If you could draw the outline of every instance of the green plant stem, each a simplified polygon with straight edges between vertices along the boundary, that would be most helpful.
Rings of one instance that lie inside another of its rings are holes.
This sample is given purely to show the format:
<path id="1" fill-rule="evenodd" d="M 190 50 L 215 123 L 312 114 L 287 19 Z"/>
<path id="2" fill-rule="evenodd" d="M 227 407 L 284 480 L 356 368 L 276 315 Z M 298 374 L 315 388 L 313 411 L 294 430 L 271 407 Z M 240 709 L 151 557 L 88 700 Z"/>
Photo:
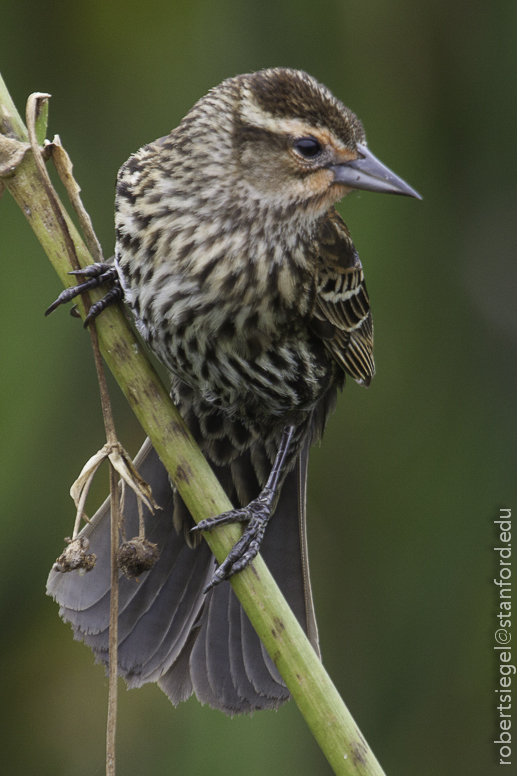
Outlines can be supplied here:
<path id="1" fill-rule="evenodd" d="M 248 568 L 231 579 L 232 586 L 335 773 L 344 776 L 383 776 L 383 772 L 260 556 Z M 228 511 L 232 506 L 201 453 L 119 308 L 110 306 L 96 322 L 101 350 L 106 361 L 196 521 Z M 73 268 L 63 229 L 64 223 L 74 244 L 75 254 L 82 267 L 92 262 L 90 255 L 61 203 L 59 213 L 54 212 L 29 149 L 20 163 L 3 181 L 21 208 L 62 281 L 66 287 L 74 282 L 67 273 Z M 0 77 L 0 134 L 26 143 L 27 132 Z M 204 535 L 218 561 L 222 561 L 240 535 L 239 526 L 229 525 Z M 103 295 L 97 288 L 89 293 L 93 304 Z M 84 306 L 79 302 L 80 313 L 85 316 Z"/>

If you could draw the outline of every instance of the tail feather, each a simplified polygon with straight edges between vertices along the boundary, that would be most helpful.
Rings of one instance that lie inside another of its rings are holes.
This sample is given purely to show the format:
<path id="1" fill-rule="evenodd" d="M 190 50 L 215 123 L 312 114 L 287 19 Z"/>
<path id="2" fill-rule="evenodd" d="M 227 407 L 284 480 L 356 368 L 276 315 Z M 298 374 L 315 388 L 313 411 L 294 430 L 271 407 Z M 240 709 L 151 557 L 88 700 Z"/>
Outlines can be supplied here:
<path id="1" fill-rule="evenodd" d="M 214 571 L 214 557 L 205 541 L 191 549 L 174 526 L 174 497 L 167 473 L 148 439 L 135 461 L 140 473 L 151 486 L 154 498 L 162 508 L 153 515 L 144 510 L 147 538 L 159 545 L 160 558 L 152 570 L 141 575 L 139 581 L 119 577 L 119 672 L 132 688 L 155 680 L 175 705 L 195 692 L 200 701 L 229 714 L 243 713 L 266 708 L 276 708 L 291 696 L 228 582 L 218 585 L 205 596 L 202 591 Z M 268 527 L 262 548 L 264 559 L 317 651 L 317 632 L 309 583 L 305 531 L 305 491 L 307 451 L 303 451 L 297 464 L 284 481 L 275 514 Z M 108 664 L 109 603 L 110 595 L 109 546 L 110 541 L 109 506 L 107 501 L 82 532 L 90 539 L 90 551 L 97 553 L 97 563 L 93 571 L 82 577 L 75 572 L 64 574 L 51 571 L 47 591 L 60 605 L 60 615 L 73 626 L 75 636 L 90 646 L 99 661 Z M 133 494 L 127 494 L 124 512 L 128 537 L 138 534 L 138 512 Z"/>

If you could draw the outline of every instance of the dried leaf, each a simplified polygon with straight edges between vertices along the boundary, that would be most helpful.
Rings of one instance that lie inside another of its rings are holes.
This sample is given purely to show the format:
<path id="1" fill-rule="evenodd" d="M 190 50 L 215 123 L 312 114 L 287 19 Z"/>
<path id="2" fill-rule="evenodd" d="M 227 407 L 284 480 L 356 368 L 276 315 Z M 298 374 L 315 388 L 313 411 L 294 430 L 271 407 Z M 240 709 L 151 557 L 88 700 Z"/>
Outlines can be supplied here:
<path id="1" fill-rule="evenodd" d="M 30 144 L 0 135 L 0 177 L 8 176 L 14 173 L 19 164 L 21 163 L 26 153 L 30 148 Z"/>
<path id="2" fill-rule="evenodd" d="M 59 135 L 55 135 L 52 142 L 46 144 L 46 148 L 50 149 L 53 161 L 60 178 L 66 189 L 71 202 L 78 215 L 86 242 L 94 260 L 101 263 L 104 260 L 100 244 L 95 234 L 90 217 L 83 205 L 80 195 L 81 189 L 74 177 L 73 172 L 73 164 L 67 152 L 62 145 Z"/>

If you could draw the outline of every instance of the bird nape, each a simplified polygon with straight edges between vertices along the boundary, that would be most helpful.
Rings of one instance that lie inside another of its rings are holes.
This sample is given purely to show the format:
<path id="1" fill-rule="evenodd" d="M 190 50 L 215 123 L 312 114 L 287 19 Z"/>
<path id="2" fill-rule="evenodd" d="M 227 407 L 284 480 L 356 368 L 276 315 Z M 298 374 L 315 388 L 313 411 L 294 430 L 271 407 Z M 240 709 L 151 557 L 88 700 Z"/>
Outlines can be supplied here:
<path id="1" fill-rule="evenodd" d="M 92 284 L 114 282 L 106 300 L 90 310 L 93 317 L 115 298 L 124 298 L 146 343 L 171 372 L 173 399 L 235 508 L 196 526 L 148 440 L 135 461 L 162 510 L 145 514 L 146 537 L 159 546 L 159 561 L 138 580 L 120 578 L 119 672 L 132 687 L 155 680 L 175 704 L 195 693 L 200 701 L 230 714 L 277 707 L 290 697 L 285 685 L 226 580 L 251 562 L 259 550 L 317 652 L 318 639 L 308 571 L 305 496 L 309 445 L 319 440 L 347 375 L 366 387 L 374 376 L 372 319 L 362 266 L 347 228 L 333 204 L 353 189 L 420 196 L 369 152 L 361 122 L 322 85 L 303 71 L 272 69 L 228 79 L 201 98 L 174 131 L 133 154 L 118 173 L 116 201 L 116 252 L 113 264 L 95 265 L 82 273 L 90 279 L 63 293 L 53 308 Z M 83 532 L 98 559 L 94 570 L 84 576 L 51 572 L 47 591 L 60 603 L 60 614 L 107 665 L 110 585 L 109 556 L 109 506 L 106 502 Z M 234 520 L 246 524 L 242 537 L 219 568 L 200 532 Z M 126 532 L 137 534 L 138 516 L 135 499 L 128 495 L 125 506 Z"/>

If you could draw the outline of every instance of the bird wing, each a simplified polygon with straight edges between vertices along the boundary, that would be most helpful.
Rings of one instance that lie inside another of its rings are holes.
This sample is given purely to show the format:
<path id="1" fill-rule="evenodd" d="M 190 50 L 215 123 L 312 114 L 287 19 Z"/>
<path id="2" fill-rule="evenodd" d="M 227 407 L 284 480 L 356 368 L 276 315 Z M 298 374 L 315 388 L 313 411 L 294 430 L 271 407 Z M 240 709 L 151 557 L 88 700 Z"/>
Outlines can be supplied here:
<path id="1" fill-rule="evenodd" d="M 369 299 L 365 283 L 363 269 L 347 228 L 345 224 L 335 209 L 331 207 L 322 220 L 317 240 L 318 248 L 318 265 L 316 298 L 311 327 L 314 333 L 322 339 L 328 351 L 339 366 L 359 383 L 368 386 L 375 373 L 373 354 L 373 327 Z"/>

